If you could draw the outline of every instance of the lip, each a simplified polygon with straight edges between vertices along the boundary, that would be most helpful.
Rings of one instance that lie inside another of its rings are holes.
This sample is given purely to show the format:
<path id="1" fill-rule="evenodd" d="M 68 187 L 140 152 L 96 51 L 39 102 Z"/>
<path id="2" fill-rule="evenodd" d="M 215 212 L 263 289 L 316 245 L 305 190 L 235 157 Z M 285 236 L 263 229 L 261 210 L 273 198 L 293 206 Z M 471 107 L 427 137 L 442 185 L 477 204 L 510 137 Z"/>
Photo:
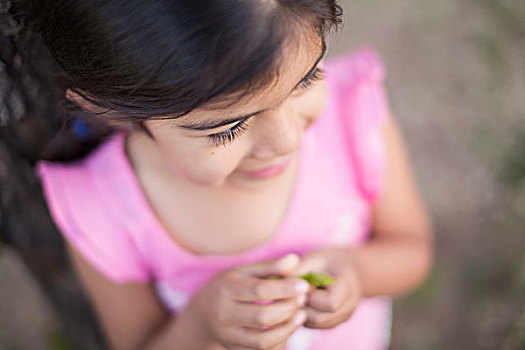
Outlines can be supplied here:
<path id="1" fill-rule="evenodd" d="M 292 158 L 290 155 L 290 157 L 281 163 L 276 165 L 261 169 L 262 170 L 250 171 L 245 171 L 243 172 L 251 177 L 261 179 L 265 179 L 270 178 L 276 176 L 284 171 L 289 165 L 291 162 Z"/>

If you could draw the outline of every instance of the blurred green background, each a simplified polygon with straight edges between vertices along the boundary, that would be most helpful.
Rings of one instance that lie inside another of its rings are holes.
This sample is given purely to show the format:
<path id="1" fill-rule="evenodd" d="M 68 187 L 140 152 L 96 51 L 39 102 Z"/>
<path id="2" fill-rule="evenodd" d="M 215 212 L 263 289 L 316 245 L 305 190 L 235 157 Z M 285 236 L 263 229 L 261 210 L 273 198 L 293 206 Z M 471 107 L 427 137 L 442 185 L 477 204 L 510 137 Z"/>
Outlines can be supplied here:
<path id="1" fill-rule="evenodd" d="M 345 24 L 343 33 L 333 40 L 330 56 L 369 45 L 379 52 L 387 67 L 387 85 L 392 108 L 403 129 L 416 173 L 436 227 L 436 258 L 434 271 L 426 282 L 413 293 L 395 301 L 393 327 L 392 349 L 424 350 L 443 349 L 525 349 L 525 0 L 436 0 L 366 1 L 344 0 Z M 24 267 L 11 251 L 3 250 L 0 256 L 0 349 L 70 349 L 52 312 Z"/>

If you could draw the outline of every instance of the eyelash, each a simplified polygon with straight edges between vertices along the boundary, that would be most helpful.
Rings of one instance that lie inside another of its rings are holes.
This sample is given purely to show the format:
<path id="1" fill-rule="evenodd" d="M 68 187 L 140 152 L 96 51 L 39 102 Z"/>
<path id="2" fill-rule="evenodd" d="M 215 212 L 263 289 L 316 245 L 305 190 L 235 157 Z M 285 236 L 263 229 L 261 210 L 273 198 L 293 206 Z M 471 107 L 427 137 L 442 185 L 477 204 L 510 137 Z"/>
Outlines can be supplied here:
<path id="1" fill-rule="evenodd" d="M 208 135 L 208 139 L 213 146 L 217 147 L 221 145 L 226 146 L 227 142 L 231 144 L 236 137 L 237 136 L 247 130 L 248 118 L 238 123 L 232 127 L 222 132 L 216 134 Z"/>
<path id="2" fill-rule="evenodd" d="M 213 146 L 217 147 L 221 145 L 225 146 L 232 143 L 237 137 L 247 130 L 247 126 L 248 122 L 251 118 L 243 120 L 232 127 L 226 130 L 216 134 L 208 135 L 207 137 L 209 141 Z M 314 83 L 323 79 L 324 77 L 324 71 L 318 67 L 313 71 L 299 83 L 295 89 L 295 91 L 300 91 L 305 90 L 311 87 Z"/>
<path id="3" fill-rule="evenodd" d="M 301 90 L 306 89 L 310 87 L 316 82 L 322 80 L 324 77 L 324 72 L 325 71 L 318 67 L 314 70 L 302 81 L 299 84 L 296 88 L 297 90 Z"/>

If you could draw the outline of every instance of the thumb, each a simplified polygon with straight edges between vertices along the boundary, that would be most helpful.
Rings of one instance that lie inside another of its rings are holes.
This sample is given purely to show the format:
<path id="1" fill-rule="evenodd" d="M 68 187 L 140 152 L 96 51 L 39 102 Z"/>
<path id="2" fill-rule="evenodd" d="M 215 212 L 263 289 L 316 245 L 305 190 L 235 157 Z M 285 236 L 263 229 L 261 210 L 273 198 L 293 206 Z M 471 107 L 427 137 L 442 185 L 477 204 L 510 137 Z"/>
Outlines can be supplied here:
<path id="1" fill-rule="evenodd" d="M 307 256 L 301 260 L 300 265 L 299 263 L 293 271 L 292 270 L 293 275 L 303 275 L 307 273 L 315 271 L 319 272 L 321 271 L 325 271 L 325 264 L 323 260 L 316 256 Z"/>
<path id="2" fill-rule="evenodd" d="M 238 271 L 246 275 L 253 276 L 251 277 L 265 278 L 272 275 L 287 275 L 291 274 L 294 269 L 296 269 L 300 261 L 299 255 L 295 254 L 289 254 L 285 256 L 278 259 L 265 260 L 265 261 L 249 264 L 237 268 Z"/>

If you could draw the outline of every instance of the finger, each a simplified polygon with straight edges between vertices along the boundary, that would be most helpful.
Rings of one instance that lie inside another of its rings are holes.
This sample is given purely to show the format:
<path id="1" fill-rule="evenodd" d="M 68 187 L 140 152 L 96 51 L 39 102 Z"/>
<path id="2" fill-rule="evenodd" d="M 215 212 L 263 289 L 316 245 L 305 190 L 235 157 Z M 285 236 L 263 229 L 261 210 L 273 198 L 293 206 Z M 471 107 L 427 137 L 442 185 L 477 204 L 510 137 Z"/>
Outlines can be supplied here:
<path id="1" fill-rule="evenodd" d="M 256 330 L 248 328 L 237 328 L 237 338 L 241 341 L 239 345 L 255 349 L 270 349 L 281 346 L 283 342 L 286 342 L 292 333 L 305 322 L 307 316 L 305 310 L 299 310 L 292 318 L 285 322 L 271 328 L 263 330 Z"/>
<path id="2" fill-rule="evenodd" d="M 281 350 L 285 349 L 285 348 L 287 344 L 287 340 L 284 341 L 269 349 L 270 350 Z"/>
<path id="3" fill-rule="evenodd" d="M 285 341 L 267 350 L 281 350 L 285 349 L 286 345 L 287 345 L 287 341 Z M 229 350 L 259 350 L 257 349 L 243 347 L 240 347 L 234 346 L 236 347 L 229 347 Z"/>
<path id="4" fill-rule="evenodd" d="M 307 305 L 319 311 L 326 312 L 336 312 L 345 302 L 353 297 L 350 292 L 346 289 L 342 283 L 337 283 L 332 285 L 325 289 L 317 289 L 313 290 L 309 293 L 308 298 Z"/>
<path id="5" fill-rule="evenodd" d="M 300 261 L 299 255 L 295 254 L 289 254 L 279 259 L 274 259 L 241 266 L 234 269 L 238 271 L 247 276 L 263 278 L 273 275 L 287 275 L 296 268 Z"/>
<path id="6" fill-rule="evenodd" d="M 325 271 L 326 265 L 324 261 L 320 257 L 316 256 L 309 256 L 305 258 L 301 258 L 300 262 L 297 266 L 293 271 L 293 275 L 302 275 L 314 271 Z"/>
<path id="7" fill-rule="evenodd" d="M 322 312 L 308 306 L 305 306 L 304 309 L 307 313 L 307 320 L 305 323 L 305 327 L 309 328 L 320 329 L 327 329 L 332 328 L 348 320 L 353 313 L 355 309 L 356 305 L 353 301 L 349 300 L 338 310 L 335 312 Z"/>
<path id="8" fill-rule="evenodd" d="M 269 350 L 281 350 L 285 349 L 285 348 L 287 344 L 287 340 L 285 340 Z"/>
<path id="9" fill-rule="evenodd" d="M 263 305 L 254 303 L 236 303 L 232 311 L 232 315 L 234 315 L 234 324 L 250 328 L 254 328 L 271 327 L 290 319 L 304 303 L 306 299 L 305 295 L 301 296 L 284 299 Z"/>
<path id="10" fill-rule="evenodd" d="M 296 297 L 301 294 L 305 294 L 310 288 L 309 284 L 304 280 L 297 278 L 286 278 L 279 280 L 275 280 L 252 278 L 241 278 L 233 285 L 231 287 L 232 298 L 237 301 L 251 302 L 256 301 L 262 301 L 275 300 Z"/>

